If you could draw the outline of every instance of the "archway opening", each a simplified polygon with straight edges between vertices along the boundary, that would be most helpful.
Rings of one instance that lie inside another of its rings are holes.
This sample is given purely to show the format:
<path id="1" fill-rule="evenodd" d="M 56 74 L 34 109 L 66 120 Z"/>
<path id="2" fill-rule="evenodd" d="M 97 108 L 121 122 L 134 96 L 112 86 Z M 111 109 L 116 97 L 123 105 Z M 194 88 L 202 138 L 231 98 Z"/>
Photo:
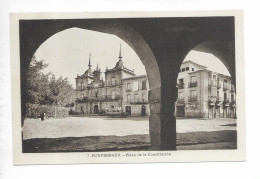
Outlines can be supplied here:
<path id="1" fill-rule="evenodd" d="M 186 56 L 181 65 L 177 80 L 178 97 L 175 103 L 175 114 L 177 122 L 177 139 L 181 137 L 192 136 L 192 137 L 187 138 L 187 143 L 192 140 L 196 141 L 213 142 L 220 143 L 220 145 L 215 147 L 224 147 L 236 148 L 236 122 L 236 106 L 235 87 L 232 78 L 226 65 L 222 63 L 222 61 L 213 54 L 194 50 L 191 50 Z M 228 141 L 233 141 L 228 143 L 228 146 L 224 146 L 223 142 L 226 142 L 223 138 Z M 225 137 L 219 136 L 226 132 L 228 133 Z M 185 149 L 185 147 L 177 147 L 177 149 Z M 229 136 L 233 136 L 230 139 Z"/>
<path id="2" fill-rule="evenodd" d="M 40 70 L 39 73 L 43 74 L 53 82 L 50 91 L 61 90 L 57 85 L 57 76 L 59 84 L 63 85 L 62 82 L 72 86 L 74 93 L 69 95 L 65 95 L 61 98 L 70 98 L 69 103 L 60 102 L 59 94 L 55 95 L 51 93 L 54 98 L 51 104 L 44 104 L 54 106 L 54 111 L 49 112 L 48 108 L 41 111 L 47 113 L 46 117 L 49 117 L 58 123 L 67 122 L 71 125 L 64 124 L 61 132 L 58 131 L 62 128 L 52 128 L 52 132 L 37 130 L 38 134 L 31 135 L 30 128 L 38 128 L 26 120 L 25 127 L 24 139 L 31 139 L 36 136 L 40 136 L 45 138 L 60 137 L 98 136 L 113 135 L 119 136 L 132 135 L 141 135 L 140 141 L 140 145 L 135 144 L 136 148 L 150 147 L 149 130 L 149 122 L 150 108 L 148 94 L 150 87 L 149 79 L 158 79 L 154 70 L 157 66 L 153 67 L 152 74 L 147 73 L 142 63 L 149 63 L 144 60 L 141 62 L 137 54 L 125 41 L 114 35 L 77 28 L 70 28 L 53 35 L 44 42 L 37 50 L 34 55 L 35 59 L 43 60 L 42 64 L 48 64 L 48 67 Z M 60 108 L 68 106 L 70 115 L 74 117 L 72 122 L 68 120 L 61 121 L 61 119 L 56 120 L 55 118 L 60 118 Z M 78 121 L 85 123 L 87 125 L 76 125 L 77 130 L 70 129 L 76 122 L 75 117 L 82 118 Z M 45 124 L 48 125 L 51 120 L 46 120 Z M 158 81 L 151 83 L 159 86 Z M 118 126 L 110 122 L 119 122 Z M 92 120 L 82 119 L 87 116 Z M 47 125 L 44 129 L 51 129 Z M 121 123 L 117 118 L 122 118 Z M 73 134 L 66 133 L 66 129 L 71 133 Z M 27 107 L 26 112 L 31 111 Z M 35 63 L 33 59 L 30 63 Z M 28 116 L 32 118 L 38 116 Z M 91 123 L 95 126 L 90 127 Z M 97 119 L 102 117 L 106 119 Z M 96 149 L 99 150 L 107 150 L 105 149 Z M 51 70 L 52 74 L 48 74 Z M 89 134 L 83 132 L 88 132 Z"/>

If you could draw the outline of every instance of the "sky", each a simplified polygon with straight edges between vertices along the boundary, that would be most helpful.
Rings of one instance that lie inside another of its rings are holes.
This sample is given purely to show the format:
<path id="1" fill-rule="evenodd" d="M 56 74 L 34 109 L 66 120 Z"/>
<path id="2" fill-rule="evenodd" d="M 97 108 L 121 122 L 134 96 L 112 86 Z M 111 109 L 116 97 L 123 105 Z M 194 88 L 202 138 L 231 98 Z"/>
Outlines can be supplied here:
<path id="1" fill-rule="evenodd" d="M 125 66 L 130 69 L 134 69 L 135 75 L 141 75 L 146 74 L 145 68 L 141 61 L 133 49 L 126 43 L 118 37 L 114 35 L 93 31 L 77 28 L 71 28 L 53 35 L 42 44 L 37 50 L 35 54 L 37 60 L 44 60 L 44 62 L 48 64 L 47 68 L 42 71 L 45 73 L 51 72 L 58 77 L 66 77 L 75 89 L 75 79 L 77 74 L 81 75 L 88 69 L 89 55 L 91 52 L 91 61 L 92 69 L 96 68 L 97 64 L 103 73 L 107 69 L 113 68 L 118 60 L 120 44 L 121 44 L 123 61 Z M 195 51 L 192 50 L 186 57 L 184 61 L 189 60 L 193 61 L 202 65 L 207 66 L 209 70 L 229 75 L 228 71 L 222 63 L 214 55 L 206 53 Z"/>

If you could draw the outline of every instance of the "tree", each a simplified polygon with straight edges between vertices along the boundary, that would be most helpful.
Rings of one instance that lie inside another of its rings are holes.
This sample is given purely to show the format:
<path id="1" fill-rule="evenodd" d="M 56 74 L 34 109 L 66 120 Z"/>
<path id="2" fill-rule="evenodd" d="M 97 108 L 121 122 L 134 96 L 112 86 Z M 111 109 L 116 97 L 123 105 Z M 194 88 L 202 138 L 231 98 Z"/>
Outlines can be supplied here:
<path id="1" fill-rule="evenodd" d="M 35 56 L 33 56 L 29 67 L 27 73 L 27 87 L 26 85 L 27 91 L 28 103 L 37 104 L 49 104 L 50 100 L 49 98 L 51 95 L 51 91 L 49 85 L 49 74 L 43 74 L 41 71 L 49 65 L 47 64 L 46 64 L 42 61 L 37 61 Z"/>
<path id="2" fill-rule="evenodd" d="M 60 77 L 56 80 L 55 75 L 50 72 L 46 74 L 42 73 L 42 70 L 46 68 L 49 64 L 46 64 L 42 61 L 37 61 L 35 56 L 34 56 L 31 61 L 27 74 L 27 84 L 26 88 L 27 88 L 28 103 L 34 104 L 45 105 L 55 105 L 64 106 L 73 102 L 74 102 L 74 90 L 71 84 L 69 83 L 67 78 L 64 78 Z"/>
<path id="3" fill-rule="evenodd" d="M 57 79 L 56 79 L 54 74 L 53 74 L 50 80 L 50 87 L 52 96 L 53 104 L 57 105 L 64 106 L 72 102 L 73 102 L 74 90 L 72 86 L 68 81 L 67 78 L 64 78 L 60 77 Z"/>

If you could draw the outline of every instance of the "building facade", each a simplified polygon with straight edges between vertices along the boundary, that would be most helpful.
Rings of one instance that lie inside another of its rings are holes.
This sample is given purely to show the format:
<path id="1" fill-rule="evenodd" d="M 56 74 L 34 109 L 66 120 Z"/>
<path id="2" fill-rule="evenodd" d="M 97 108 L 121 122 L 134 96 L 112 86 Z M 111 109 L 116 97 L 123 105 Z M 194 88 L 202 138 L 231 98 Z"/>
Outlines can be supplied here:
<path id="1" fill-rule="evenodd" d="M 150 109 L 148 105 L 148 91 L 149 87 L 147 77 L 146 75 L 136 76 L 133 70 L 131 70 L 124 66 L 121 54 L 121 47 L 120 45 L 119 58 L 114 68 L 110 69 L 106 69 L 105 74 L 105 80 L 102 79 L 102 73 L 98 66 L 93 71 L 91 64 L 91 55 L 89 58 L 89 63 L 88 68 L 83 75 L 77 76 L 76 81 L 76 93 L 75 108 L 76 112 L 86 114 L 97 114 L 105 110 L 106 111 L 120 110 L 128 115 L 150 115 Z"/>
<path id="2" fill-rule="evenodd" d="M 123 88 L 122 93 L 123 91 L 123 102 L 122 107 L 124 108 L 127 115 L 137 115 L 141 114 L 143 116 L 149 115 L 150 113 L 150 106 L 148 102 L 148 91 L 149 87 L 148 80 L 146 75 L 139 75 L 141 76 L 137 76 L 126 78 L 122 80 Z"/>
<path id="3" fill-rule="evenodd" d="M 236 118 L 236 105 L 235 88 L 233 84 L 230 76 L 225 75 L 211 71 L 207 70 L 207 67 L 198 64 L 191 61 L 186 61 L 182 63 L 180 71 L 178 78 L 177 86 L 178 90 L 178 98 L 176 104 L 175 113 L 176 117 L 209 118 Z"/>

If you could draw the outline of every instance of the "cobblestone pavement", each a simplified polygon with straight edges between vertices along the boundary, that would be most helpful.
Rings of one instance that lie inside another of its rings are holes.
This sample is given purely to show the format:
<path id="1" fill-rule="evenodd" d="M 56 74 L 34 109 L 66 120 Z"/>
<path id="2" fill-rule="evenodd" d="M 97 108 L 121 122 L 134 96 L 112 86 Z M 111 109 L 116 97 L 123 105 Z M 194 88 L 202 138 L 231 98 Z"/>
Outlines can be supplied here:
<path id="1" fill-rule="evenodd" d="M 136 117 L 120 118 L 114 118 L 100 117 L 94 116 L 96 117 L 71 117 L 63 119 L 47 119 L 44 121 L 40 121 L 40 119 L 26 119 L 24 124 L 23 131 L 23 135 L 24 139 L 41 138 L 53 138 L 72 137 L 95 136 L 117 136 L 136 135 L 149 134 L 149 118 Z M 214 131 L 231 130 L 236 130 L 236 119 L 177 119 L 177 133 L 184 133 L 205 131 L 206 132 Z"/>

